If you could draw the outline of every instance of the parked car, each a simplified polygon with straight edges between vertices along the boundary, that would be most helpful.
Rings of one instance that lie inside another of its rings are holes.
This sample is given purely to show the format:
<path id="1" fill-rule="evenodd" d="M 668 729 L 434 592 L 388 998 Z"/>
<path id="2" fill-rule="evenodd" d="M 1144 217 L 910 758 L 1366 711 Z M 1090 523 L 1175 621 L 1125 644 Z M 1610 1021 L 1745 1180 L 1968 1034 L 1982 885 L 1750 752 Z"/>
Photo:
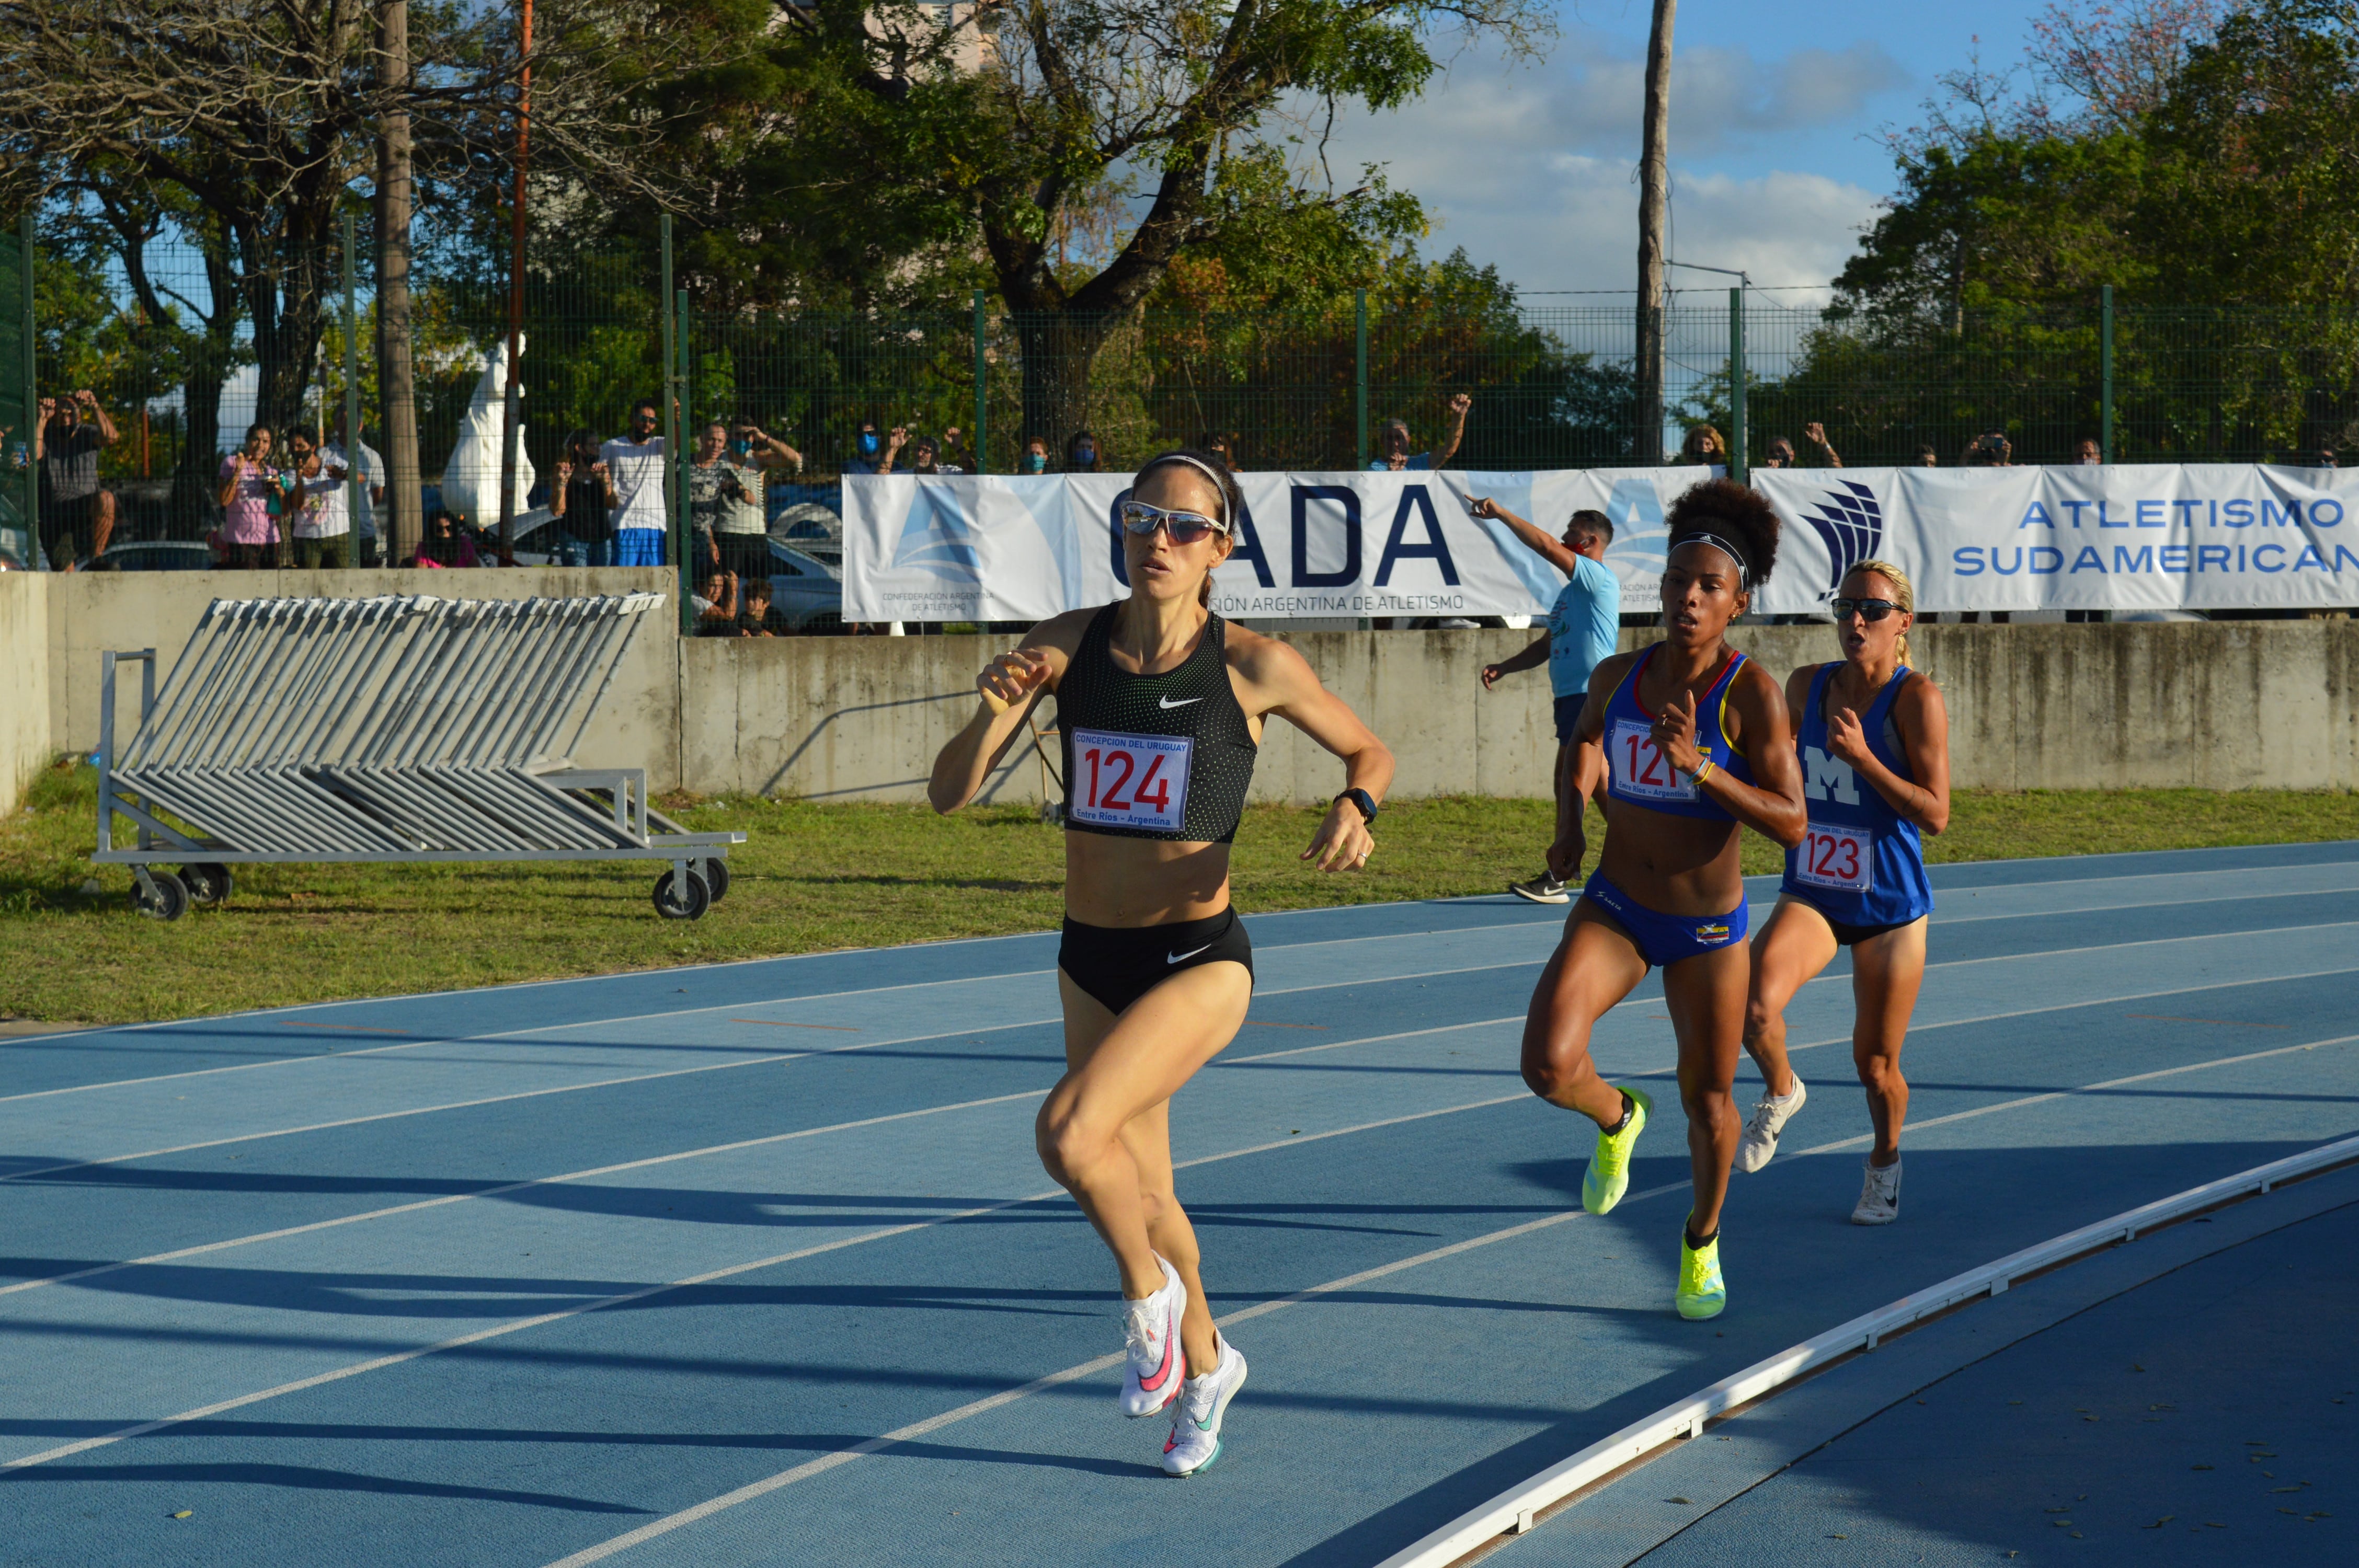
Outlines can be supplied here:
<path id="1" fill-rule="evenodd" d="M 799 632 L 833 631 L 842 625 L 842 584 L 840 570 L 804 550 L 772 535 L 767 541 L 771 557 L 772 608 Z"/>
<path id="2" fill-rule="evenodd" d="M 148 540 L 111 545 L 103 553 L 79 560 L 76 569 L 82 572 L 93 571 L 212 570 L 218 567 L 212 549 L 202 542 L 182 540 Z"/>

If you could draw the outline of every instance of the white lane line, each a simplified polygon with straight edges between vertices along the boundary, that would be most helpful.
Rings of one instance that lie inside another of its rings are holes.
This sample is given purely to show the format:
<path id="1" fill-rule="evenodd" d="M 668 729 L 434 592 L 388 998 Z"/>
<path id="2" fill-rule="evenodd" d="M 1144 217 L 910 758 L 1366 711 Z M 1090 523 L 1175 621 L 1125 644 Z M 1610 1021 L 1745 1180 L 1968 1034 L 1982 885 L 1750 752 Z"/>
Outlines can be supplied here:
<path id="1" fill-rule="evenodd" d="M 1907 1133 L 2073 1097 L 2082 1096 L 2177 1076 L 2359 1042 L 2357 1033 L 2147 1072 L 2063 1090 L 2045 1092 L 1923 1120 L 1908 1120 L 1902 1130 Z M 1797 1151 L 1797 1156 L 1823 1153 L 1872 1142 L 1873 1132 Z"/>
<path id="2" fill-rule="evenodd" d="M 1939 927 L 2002 921 L 2013 921 L 2091 913 L 2114 914 L 2165 907 L 2174 908 L 2223 902 L 2247 902 L 2276 898 L 2313 897 L 2359 892 L 2359 885 L 2339 887 L 2301 889 L 2265 892 L 2252 892 L 2199 897 L 2158 899 L 2141 903 L 2089 905 L 2002 914 L 1942 916 L 1937 909 L 1932 923 Z"/>
<path id="3" fill-rule="evenodd" d="M 948 1426 L 1118 1365 L 1121 1352 L 1085 1362 L 829 1454 L 668 1516 L 552 1563 L 547 1568 L 582 1568 L 651 1540 L 862 1457 L 925 1436 Z M 1573 1209 L 1474 1237 L 1216 1318 L 1223 1328 L 1321 1296 L 1350 1289 L 1393 1273 L 1527 1236 L 1585 1216 L 1585 1210 Z M 2113 1079 L 1914 1125 L 1921 1127 L 2190 1072 L 2358 1041 L 2354 1035 Z M 1625 1206 L 1690 1189 L 1688 1181 L 1677 1181 L 1625 1195 Z M 1818 1153 L 1870 1141 L 1864 1136 L 1799 1152 Z"/>
<path id="4" fill-rule="evenodd" d="M 875 1230 L 612 1295 L 556 1311 L 516 1319 L 430 1344 L 380 1357 L 175 1414 L 125 1427 L 0 1464 L 0 1473 L 24 1469 L 171 1427 L 556 1322 L 853 1247 L 1060 1197 L 1063 1189 L 1051 1190 Z M 1175 1171 L 1526 1099 L 1530 1096 L 1520 1093 L 1385 1119 L 1310 1135 L 1299 1136 L 1174 1162 Z"/>

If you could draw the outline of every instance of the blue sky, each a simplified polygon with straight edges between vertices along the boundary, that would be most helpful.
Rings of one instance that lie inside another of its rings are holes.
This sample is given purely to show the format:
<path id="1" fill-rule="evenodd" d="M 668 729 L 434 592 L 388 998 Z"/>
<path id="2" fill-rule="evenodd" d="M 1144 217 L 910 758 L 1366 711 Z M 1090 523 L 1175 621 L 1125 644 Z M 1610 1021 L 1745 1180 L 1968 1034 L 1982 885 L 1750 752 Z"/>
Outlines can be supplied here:
<path id="1" fill-rule="evenodd" d="M 1951 6 L 1915 0 L 1814 0 L 1806 6 L 1686 0 L 1678 14 L 1671 117 L 1674 254 L 1678 259 L 1746 269 L 1759 285 L 1825 285 L 1894 184 L 1890 158 L 1875 138 L 1882 126 L 1909 124 L 1940 73 L 1964 66 L 1978 37 L 1985 66 L 2017 63 L 2039 0 Z M 1540 62 L 1515 65 L 1482 46 L 1461 53 L 1421 101 L 1392 114 L 1340 119 L 1329 157 L 1340 179 L 1370 160 L 1388 163 L 1394 183 L 1419 194 L 1440 222 L 1430 247 L 1439 254 L 1461 245 L 1528 290 L 1631 288 L 1635 279 L 1636 158 L 1643 56 L 1650 14 L 1647 0 L 1570 0 L 1560 7 L 1561 34 Z M 1677 282 L 1718 287 L 1722 281 L 1690 273 Z"/>

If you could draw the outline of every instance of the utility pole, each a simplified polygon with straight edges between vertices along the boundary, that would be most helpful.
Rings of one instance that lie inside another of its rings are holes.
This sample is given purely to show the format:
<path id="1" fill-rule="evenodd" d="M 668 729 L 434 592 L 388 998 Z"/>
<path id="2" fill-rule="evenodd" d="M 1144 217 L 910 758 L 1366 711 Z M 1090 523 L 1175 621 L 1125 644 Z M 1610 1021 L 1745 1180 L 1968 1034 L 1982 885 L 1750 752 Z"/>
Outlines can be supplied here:
<path id="1" fill-rule="evenodd" d="M 513 565 L 514 493 L 518 468 L 520 376 L 520 354 L 522 351 L 523 286 L 526 261 L 527 193 L 533 8 L 531 0 L 520 0 L 520 60 L 512 211 L 512 244 L 506 341 L 507 353 L 503 398 L 502 449 L 498 524 L 499 553 L 502 565 Z"/>
<path id="2" fill-rule="evenodd" d="M 1641 163 L 1636 355 L 1636 458 L 1640 464 L 1660 464 L 1663 455 L 1666 267 L 1669 195 L 1668 156 L 1669 96 L 1676 0 L 1655 0 L 1647 59 Z"/>
<path id="3" fill-rule="evenodd" d="M 377 295 L 380 415 L 388 474 L 388 565 L 415 557 L 424 532 L 416 415 L 410 288 L 410 229 L 414 198 L 411 126 L 405 99 L 411 81 L 407 0 L 384 0 L 380 13 L 377 70 L 386 103 L 377 147 Z"/>

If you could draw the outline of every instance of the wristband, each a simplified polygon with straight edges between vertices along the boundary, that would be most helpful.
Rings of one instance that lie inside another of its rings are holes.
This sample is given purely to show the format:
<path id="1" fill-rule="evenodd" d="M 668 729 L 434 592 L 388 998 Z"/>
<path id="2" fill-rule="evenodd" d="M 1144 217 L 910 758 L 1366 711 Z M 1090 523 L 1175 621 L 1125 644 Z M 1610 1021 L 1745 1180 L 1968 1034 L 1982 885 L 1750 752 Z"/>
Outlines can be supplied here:
<path id="1" fill-rule="evenodd" d="M 1692 784 L 1700 787 L 1716 770 L 1716 763 L 1708 756 L 1702 760 L 1701 766 L 1690 775 Z"/>

